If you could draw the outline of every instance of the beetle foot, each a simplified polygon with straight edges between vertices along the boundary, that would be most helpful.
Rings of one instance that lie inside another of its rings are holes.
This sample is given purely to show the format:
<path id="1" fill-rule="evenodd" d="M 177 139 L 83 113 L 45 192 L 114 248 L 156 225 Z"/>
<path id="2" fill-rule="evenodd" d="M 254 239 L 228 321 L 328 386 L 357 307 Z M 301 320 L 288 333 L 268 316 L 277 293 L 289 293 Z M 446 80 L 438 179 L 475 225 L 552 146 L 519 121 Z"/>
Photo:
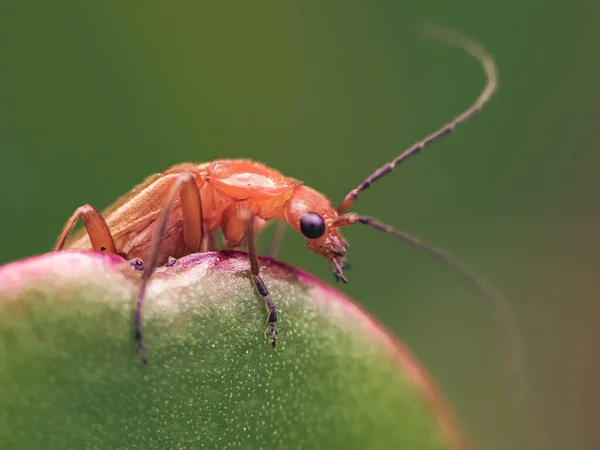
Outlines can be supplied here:
<path id="1" fill-rule="evenodd" d="M 277 339 L 277 330 L 275 322 L 271 322 L 265 331 L 265 336 L 266 338 L 270 338 L 271 342 L 271 347 L 274 348 L 276 347 Z"/>
<path id="2" fill-rule="evenodd" d="M 144 269 L 144 264 L 142 259 L 140 258 L 134 258 L 130 260 L 129 263 L 134 270 L 139 271 L 143 271 Z"/>
<path id="3" fill-rule="evenodd" d="M 165 263 L 166 267 L 171 267 L 177 263 L 177 259 L 169 255 L 167 263 L 166 264 Z"/>

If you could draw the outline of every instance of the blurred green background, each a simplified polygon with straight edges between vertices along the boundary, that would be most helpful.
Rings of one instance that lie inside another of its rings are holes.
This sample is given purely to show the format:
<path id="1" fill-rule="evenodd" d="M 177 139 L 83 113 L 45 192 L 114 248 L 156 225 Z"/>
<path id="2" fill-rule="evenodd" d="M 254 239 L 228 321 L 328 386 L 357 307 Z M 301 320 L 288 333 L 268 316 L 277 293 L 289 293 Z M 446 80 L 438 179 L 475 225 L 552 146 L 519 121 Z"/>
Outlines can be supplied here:
<path id="1" fill-rule="evenodd" d="M 0 8 L 0 226 L 1 237 L 0 263 L 47 251 L 73 210 L 86 202 L 103 209 L 148 175 L 180 162 L 245 157 L 261 161 L 329 195 L 335 204 L 371 171 L 455 115 L 477 97 L 485 79 L 475 60 L 447 45 L 420 39 L 416 27 L 422 20 L 459 29 L 483 43 L 498 61 L 500 81 L 498 94 L 481 115 L 362 194 L 355 210 L 374 216 L 442 248 L 484 276 L 507 298 L 519 321 L 528 354 L 530 392 L 521 413 L 514 413 L 502 361 L 502 343 L 487 306 L 459 277 L 427 256 L 364 227 L 345 231 L 350 243 L 350 284 L 341 288 L 375 314 L 419 356 L 441 385 L 477 449 L 593 449 L 600 438 L 597 405 L 600 400 L 598 350 L 600 248 L 598 204 L 600 157 L 597 129 L 600 107 L 594 87 L 600 76 L 598 4 L 580 1 L 458 1 L 230 2 L 110 2 L 3 2 Z M 307 250 L 303 239 L 288 232 L 280 258 L 333 282 L 327 262 Z"/>

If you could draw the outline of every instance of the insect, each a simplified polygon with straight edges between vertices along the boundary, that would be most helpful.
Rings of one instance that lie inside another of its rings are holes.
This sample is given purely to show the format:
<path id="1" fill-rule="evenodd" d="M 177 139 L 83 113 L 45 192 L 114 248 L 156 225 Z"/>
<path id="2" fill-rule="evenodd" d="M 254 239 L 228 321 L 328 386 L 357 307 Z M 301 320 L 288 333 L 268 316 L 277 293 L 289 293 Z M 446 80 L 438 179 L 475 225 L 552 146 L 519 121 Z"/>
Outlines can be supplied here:
<path id="1" fill-rule="evenodd" d="M 134 316 L 136 348 L 145 362 L 141 313 L 147 284 L 155 268 L 166 263 L 170 257 L 178 258 L 192 253 L 218 250 L 216 235 L 222 231 L 225 249 L 247 245 L 253 282 L 265 302 L 268 312 L 268 325 L 264 333 L 273 348 L 277 342 L 277 308 L 261 276 L 256 247 L 256 236 L 269 221 L 275 219 L 288 224 L 307 239 L 309 249 L 325 258 L 331 265 L 336 278 L 345 283 L 346 253 L 347 244 L 340 232 L 340 228 L 362 223 L 428 252 L 468 279 L 486 299 L 497 305 L 496 300 L 480 282 L 449 256 L 411 236 L 396 230 L 370 217 L 348 212 L 362 191 L 429 144 L 454 130 L 456 126 L 473 117 L 492 96 L 496 88 L 496 68 L 493 60 L 480 45 L 455 32 L 447 30 L 436 33 L 437 37 L 468 52 L 480 62 L 487 76 L 487 84 L 474 103 L 460 115 L 371 174 L 345 196 L 339 207 L 335 208 L 327 197 L 296 180 L 285 176 L 261 163 L 248 160 L 220 160 L 199 164 L 186 163 L 177 165 L 162 173 L 150 177 L 102 213 L 90 205 L 79 207 L 66 224 L 54 247 L 56 251 L 66 248 L 118 254 L 127 260 L 142 258 L 144 265 Z M 68 238 L 80 218 L 86 227 L 66 245 Z"/>

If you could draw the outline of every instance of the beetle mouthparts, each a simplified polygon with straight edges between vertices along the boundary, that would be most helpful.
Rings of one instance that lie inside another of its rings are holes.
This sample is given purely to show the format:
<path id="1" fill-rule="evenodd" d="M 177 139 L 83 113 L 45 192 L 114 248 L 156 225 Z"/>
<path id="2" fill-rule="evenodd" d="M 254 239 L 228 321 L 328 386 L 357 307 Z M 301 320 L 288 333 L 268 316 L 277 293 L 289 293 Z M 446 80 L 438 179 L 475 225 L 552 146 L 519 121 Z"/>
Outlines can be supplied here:
<path id="1" fill-rule="evenodd" d="M 334 276 L 338 282 L 341 281 L 344 283 L 348 282 L 347 278 L 343 274 L 343 270 L 349 267 L 345 261 L 345 258 L 342 256 L 335 256 L 331 259 L 334 266 Z"/>

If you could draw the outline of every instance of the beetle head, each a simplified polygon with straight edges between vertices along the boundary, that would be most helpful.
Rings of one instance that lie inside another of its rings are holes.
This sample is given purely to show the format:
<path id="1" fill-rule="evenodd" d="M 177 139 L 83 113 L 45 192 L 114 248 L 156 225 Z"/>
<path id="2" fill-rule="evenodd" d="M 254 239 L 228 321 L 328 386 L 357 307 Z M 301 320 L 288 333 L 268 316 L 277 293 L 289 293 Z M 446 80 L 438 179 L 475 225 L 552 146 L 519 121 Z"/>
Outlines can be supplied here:
<path id="1" fill-rule="evenodd" d="M 285 217 L 287 222 L 299 233 L 307 239 L 309 249 L 313 252 L 321 255 L 328 259 L 333 266 L 334 274 L 338 280 L 348 282 L 343 275 L 343 270 L 346 266 L 345 258 L 347 243 L 341 235 L 338 226 L 333 226 L 338 216 L 337 211 L 331 204 L 328 198 L 322 194 L 306 186 L 300 186 L 295 191 L 293 196 L 285 204 Z"/>

